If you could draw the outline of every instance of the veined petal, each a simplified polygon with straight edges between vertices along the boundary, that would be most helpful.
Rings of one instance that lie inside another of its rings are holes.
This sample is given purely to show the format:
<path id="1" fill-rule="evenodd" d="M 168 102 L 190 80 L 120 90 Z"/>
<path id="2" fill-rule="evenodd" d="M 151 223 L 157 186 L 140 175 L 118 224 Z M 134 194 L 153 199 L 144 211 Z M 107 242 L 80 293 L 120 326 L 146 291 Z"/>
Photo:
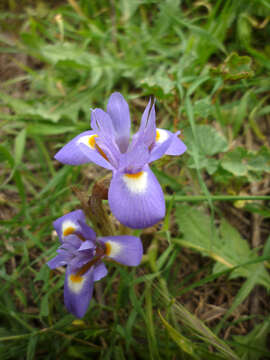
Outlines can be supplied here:
<path id="1" fill-rule="evenodd" d="M 77 273 L 75 274 L 71 272 L 71 269 L 68 265 L 66 272 L 65 282 L 64 287 L 64 297 L 65 305 L 69 312 L 70 312 L 75 316 L 79 318 L 83 317 L 87 310 L 90 301 L 92 297 L 94 280 L 93 279 L 93 266 L 83 274 Z"/>
<path id="2" fill-rule="evenodd" d="M 162 157 L 166 152 L 173 141 L 173 139 L 177 137 L 178 133 L 174 134 L 168 131 L 161 129 L 157 129 L 156 132 L 156 136 L 155 143 L 152 145 L 151 150 L 150 162 L 154 161 Z"/>
<path id="3" fill-rule="evenodd" d="M 134 147 L 127 151 L 127 152 L 120 155 L 119 168 L 117 169 L 130 173 L 135 173 L 137 172 L 145 166 L 148 162 L 150 157 L 150 153 L 148 148 L 141 140 L 137 140 L 139 141 L 134 145 Z"/>
<path id="4" fill-rule="evenodd" d="M 183 143 L 181 139 L 180 140 L 178 136 L 176 137 L 174 137 L 172 142 L 171 143 L 169 147 L 165 153 L 167 155 L 178 156 L 183 154 L 187 149 L 186 145 Z"/>
<path id="5" fill-rule="evenodd" d="M 124 235 L 122 236 L 115 236 L 99 238 L 100 241 L 104 243 L 106 250 L 106 256 L 122 264 L 130 266 L 136 266 L 140 264 L 142 257 L 143 253 L 143 249 L 142 244 L 140 238 L 133 236 Z"/>
<path id="6" fill-rule="evenodd" d="M 104 263 L 102 262 L 101 262 L 94 267 L 93 275 L 93 279 L 94 281 L 98 281 L 107 275 L 108 271 Z"/>
<path id="7" fill-rule="evenodd" d="M 49 261 L 48 260 L 47 265 L 51 268 L 49 269 L 54 269 L 58 267 L 63 266 L 67 264 L 67 259 L 68 257 L 61 254 L 60 254 L 56 256 Z"/>
<path id="8" fill-rule="evenodd" d="M 59 151 L 55 154 L 55 159 L 65 164 L 74 165 L 80 165 L 86 163 L 93 162 L 98 165 L 108 169 L 112 169 L 113 167 L 99 151 L 95 145 L 96 144 L 97 132 L 90 130 L 82 133 L 77 136 L 69 142 Z"/>
<path id="9" fill-rule="evenodd" d="M 96 145 L 97 139 L 96 140 L 97 135 L 93 140 L 94 135 L 89 137 L 87 136 L 82 137 L 78 142 L 78 146 L 81 152 L 88 158 L 88 162 L 92 162 L 98 165 L 107 169 L 112 170 L 114 168 L 110 162 L 110 160 L 107 153 L 101 147 Z"/>
<path id="10" fill-rule="evenodd" d="M 120 93 L 116 92 L 110 96 L 107 107 L 107 112 L 112 120 L 113 126 L 115 130 L 115 139 L 118 146 L 121 152 L 124 153 L 127 149 L 129 144 L 130 128 L 130 118 L 129 107 L 123 96 Z"/>
<path id="11" fill-rule="evenodd" d="M 155 104 L 155 99 L 153 103 L 151 99 L 150 99 L 147 106 L 146 107 L 142 116 L 141 123 L 139 131 L 139 137 L 142 137 L 146 146 L 151 146 L 155 140 L 156 132 L 156 125 Z"/>
<path id="12" fill-rule="evenodd" d="M 160 184 L 153 173 L 147 165 L 140 172 L 133 174 L 126 174 L 122 172 L 115 172 L 110 185 L 108 197 L 110 207 L 113 214 L 120 222 L 129 227 L 134 228 L 145 228 L 153 225 L 162 219 L 165 215 L 165 202 L 163 193 Z"/>
<path id="13" fill-rule="evenodd" d="M 87 240 L 83 242 L 82 242 L 79 248 L 78 247 L 78 251 L 83 251 L 91 249 L 91 250 L 96 248 L 95 244 L 91 241 Z"/>
<path id="14" fill-rule="evenodd" d="M 74 211 L 69 213 L 59 218 L 53 222 L 53 225 L 58 235 L 61 242 L 63 241 L 63 237 L 67 236 L 76 232 L 80 230 L 81 228 L 80 222 L 85 223 L 85 216 L 82 210 L 76 210 Z"/>
<path id="15" fill-rule="evenodd" d="M 156 129 L 156 135 L 155 142 L 151 150 L 151 154 L 149 162 L 155 161 L 164 155 L 181 155 L 186 149 L 186 147 L 177 136 L 180 134 L 180 131 L 173 133 L 167 130 L 163 129 Z"/>
<path id="16" fill-rule="evenodd" d="M 93 110 L 92 109 L 91 118 L 91 126 L 94 131 L 99 135 L 104 134 L 106 134 L 110 136 L 114 136 L 115 131 L 111 117 L 104 111 L 101 109 L 97 108 Z"/>
<path id="17" fill-rule="evenodd" d="M 93 246 L 95 246 L 96 236 L 96 234 L 94 230 L 89 226 L 84 222 L 86 221 L 79 220 L 78 223 L 80 226 L 80 227 L 76 233 L 80 235 L 84 239 L 92 242 Z"/>

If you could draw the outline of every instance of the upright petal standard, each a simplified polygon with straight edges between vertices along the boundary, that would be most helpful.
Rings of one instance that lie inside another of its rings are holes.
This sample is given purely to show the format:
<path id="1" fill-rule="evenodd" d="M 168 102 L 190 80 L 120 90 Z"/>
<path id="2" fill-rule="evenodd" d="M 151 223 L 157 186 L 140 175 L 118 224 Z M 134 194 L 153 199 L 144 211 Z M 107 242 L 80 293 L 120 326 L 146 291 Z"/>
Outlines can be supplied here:
<path id="1" fill-rule="evenodd" d="M 121 94 L 116 92 L 111 95 L 109 99 L 106 112 L 100 109 L 93 109 L 91 116 L 91 129 L 78 135 L 61 149 L 54 157 L 64 164 L 78 165 L 88 162 L 92 162 L 113 172 L 112 179 L 109 190 L 109 204 L 114 215 L 121 223 L 132 228 L 142 228 L 152 226 L 163 218 L 165 214 L 165 202 L 162 190 L 155 176 L 149 168 L 150 163 L 165 155 L 182 155 L 186 150 L 186 145 L 177 137 L 180 132 L 174 133 L 167 130 L 156 128 L 155 105 L 150 99 L 143 113 L 139 130 L 130 139 L 130 121 L 129 106 Z"/>
<path id="2" fill-rule="evenodd" d="M 72 314 L 79 318 L 83 317 L 86 312 L 93 294 L 94 282 L 99 280 L 107 275 L 107 269 L 103 261 L 107 259 L 111 259 L 124 265 L 132 266 L 136 266 L 140 264 L 143 252 L 142 243 L 138 237 L 125 235 L 121 236 L 112 236 L 97 238 L 95 232 L 86 224 L 84 214 L 82 210 L 76 210 L 59 218 L 53 223 L 60 240 L 61 244 L 57 251 L 58 255 L 52 259 L 47 263 L 50 268 L 54 269 L 60 266 L 67 266 L 64 287 L 64 301 L 67 308 Z"/>

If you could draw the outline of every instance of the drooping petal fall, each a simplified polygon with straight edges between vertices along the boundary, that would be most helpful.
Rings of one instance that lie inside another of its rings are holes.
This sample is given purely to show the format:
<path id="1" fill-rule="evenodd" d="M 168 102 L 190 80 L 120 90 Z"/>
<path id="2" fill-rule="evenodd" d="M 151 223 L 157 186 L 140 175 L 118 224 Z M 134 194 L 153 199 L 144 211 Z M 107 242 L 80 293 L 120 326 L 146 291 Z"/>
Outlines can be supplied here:
<path id="1" fill-rule="evenodd" d="M 124 265 L 133 266 L 138 266 L 141 261 L 143 253 L 143 249 L 142 244 L 140 238 L 133 236 L 124 235 L 120 236 L 115 236 L 99 238 L 100 241 L 105 245 L 106 251 L 106 256 Z"/>
<path id="2" fill-rule="evenodd" d="M 93 279 L 94 281 L 98 281 L 107 275 L 108 271 L 104 263 L 103 262 L 99 262 L 101 263 L 96 264 L 94 268 L 93 275 Z"/>
<path id="3" fill-rule="evenodd" d="M 152 226 L 162 219 L 165 215 L 165 202 L 163 193 L 160 184 L 153 173 L 147 165 L 140 172 L 131 174 L 119 172 L 115 172 L 112 179 L 109 189 L 108 199 L 111 210 L 115 217 L 123 224 L 131 228 L 143 228 Z"/>
<path id="4" fill-rule="evenodd" d="M 86 131 L 80 134 L 73 139 L 69 142 L 59 151 L 55 154 L 55 159 L 65 164 L 74 165 L 79 165 L 92 162 L 100 166 L 110 170 L 114 168 L 106 158 L 106 154 L 103 153 L 101 149 L 96 146 L 96 139 L 98 136 L 96 132 L 91 130 L 92 131 Z"/>
<path id="5" fill-rule="evenodd" d="M 48 260 L 47 264 L 52 270 L 58 267 L 63 266 L 67 264 L 67 257 L 62 255 L 63 254 L 59 254 L 57 255 L 49 261 Z"/>
<path id="6" fill-rule="evenodd" d="M 80 222 L 85 224 L 85 216 L 82 210 L 76 210 L 74 211 L 69 213 L 65 215 L 64 215 L 53 222 L 53 225 L 59 237 L 61 243 L 63 240 L 63 238 L 74 233 L 75 232 L 80 230 L 81 226 Z"/>
<path id="7" fill-rule="evenodd" d="M 163 129 L 156 129 L 156 135 L 155 142 L 152 147 L 151 150 L 150 162 L 154 161 L 160 158 L 164 155 L 179 155 L 183 154 L 186 150 L 186 146 L 185 145 L 178 137 L 180 133 L 180 131 L 173 133 L 167 130 Z"/>
<path id="8" fill-rule="evenodd" d="M 69 265 L 66 270 L 66 274 L 64 288 L 64 299 L 65 305 L 69 312 L 71 312 L 75 317 L 82 318 L 86 312 L 90 301 L 92 297 L 93 289 L 94 282 L 93 273 L 94 268 L 92 267 L 84 273 L 80 274 L 80 272 L 73 274 Z"/>

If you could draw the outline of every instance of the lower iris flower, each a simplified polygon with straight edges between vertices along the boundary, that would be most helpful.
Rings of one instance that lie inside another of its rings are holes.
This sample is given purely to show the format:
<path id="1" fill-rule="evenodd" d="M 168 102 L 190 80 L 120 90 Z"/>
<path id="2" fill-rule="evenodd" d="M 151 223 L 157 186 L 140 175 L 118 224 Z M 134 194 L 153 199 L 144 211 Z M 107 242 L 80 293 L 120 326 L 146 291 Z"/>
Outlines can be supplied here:
<path id="1" fill-rule="evenodd" d="M 110 207 L 114 215 L 121 223 L 132 228 L 145 228 L 153 225 L 162 219 L 165 214 L 165 205 L 164 196 L 160 184 L 148 165 L 164 155 L 182 155 L 186 150 L 186 145 L 178 138 L 179 132 L 174 134 L 168 130 L 156 128 L 155 111 L 154 105 L 150 100 L 143 114 L 138 132 L 130 140 L 130 117 L 128 104 L 120 93 L 113 93 L 109 99 L 106 112 L 100 109 L 93 109 L 91 116 L 91 126 L 93 130 L 82 132 L 62 148 L 54 157 L 62 163 L 73 165 L 79 165 L 84 163 L 93 162 L 113 172 L 112 180 L 110 185 L 108 197 Z"/>
<path id="2" fill-rule="evenodd" d="M 94 282 L 99 280 L 107 275 L 107 269 L 103 261 L 105 259 L 111 259 L 121 264 L 131 266 L 137 266 L 141 261 L 143 250 L 141 242 L 139 238 L 125 235 L 121 236 L 109 236 L 96 238 L 95 232 L 86 224 L 84 214 L 82 210 L 76 210 L 61 217 L 54 222 L 54 227 L 59 237 L 61 244 L 57 251 L 58 255 L 52 259 L 47 264 L 52 269 L 66 265 L 66 274 L 64 288 L 64 299 L 67 309 L 74 315 L 79 318 L 83 317 L 87 310 L 90 301 L 92 297 Z"/>

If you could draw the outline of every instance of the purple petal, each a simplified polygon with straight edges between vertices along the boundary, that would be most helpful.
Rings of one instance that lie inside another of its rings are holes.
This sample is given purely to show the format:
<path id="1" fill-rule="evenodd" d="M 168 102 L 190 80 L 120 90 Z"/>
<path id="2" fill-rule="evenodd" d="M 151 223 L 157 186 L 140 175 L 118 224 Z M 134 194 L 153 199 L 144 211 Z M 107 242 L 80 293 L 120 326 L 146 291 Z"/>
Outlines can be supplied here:
<path id="1" fill-rule="evenodd" d="M 139 139 L 135 145 L 129 150 L 125 153 L 120 155 L 120 161 L 119 170 L 122 170 L 127 173 L 135 173 L 140 171 L 144 166 L 144 165 L 148 163 L 150 157 L 150 153 L 147 146 L 144 145 L 140 139 Z"/>
<path id="2" fill-rule="evenodd" d="M 72 272 L 74 273 L 78 272 L 81 268 L 92 260 L 94 256 L 94 254 L 93 250 L 86 250 L 78 252 L 76 254 L 68 263 Z"/>
<path id="3" fill-rule="evenodd" d="M 155 107 L 155 100 L 153 104 L 150 98 L 142 116 L 141 122 L 139 130 L 137 134 L 135 134 L 134 139 L 143 139 L 144 144 L 148 147 L 152 145 L 155 141 L 156 133 L 156 127 L 155 120 L 156 122 Z"/>
<path id="4" fill-rule="evenodd" d="M 94 281 L 98 281 L 107 275 L 108 271 L 104 263 L 102 262 L 101 262 L 94 267 L 93 275 L 93 279 Z"/>
<path id="5" fill-rule="evenodd" d="M 105 158 L 109 161 L 112 166 L 112 168 L 117 168 L 118 166 L 118 161 L 120 154 L 119 148 L 118 147 L 113 136 L 112 135 L 108 136 L 107 134 L 102 134 L 97 138 L 96 142 L 99 147 L 100 151 L 104 154 Z"/>
<path id="6" fill-rule="evenodd" d="M 177 137 L 178 133 L 174 134 L 168 131 L 161 129 L 160 129 L 156 131 L 156 138 L 155 143 L 152 148 L 151 150 L 151 154 L 149 162 L 152 162 L 162 157 L 166 152 L 176 137 Z M 158 137 L 158 142 L 157 140 Z"/>
<path id="7" fill-rule="evenodd" d="M 112 121 L 115 131 L 115 138 L 121 152 L 124 153 L 127 149 L 129 144 L 130 128 L 130 118 L 129 107 L 123 96 L 120 93 L 116 92 L 110 96 L 107 107 L 107 111 Z"/>
<path id="8" fill-rule="evenodd" d="M 172 142 L 169 147 L 165 153 L 167 155 L 178 156 L 183 154 L 187 149 L 186 145 L 178 138 L 180 137 L 174 137 Z"/>
<path id="9" fill-rule="evenodd" d="M 71 253 L 77 250 L 81 245 L 82 241 L 77 235 L 73 234 L 72 234 L 65 237 L 64 236 L 63 242 L 60 247 L 57 251 L 60 254 L 64 252 L 65 251 L 67 251 Z"/>
<path id="10" fill-rule="evenodd" d="M 81 229 L 81 227 L 80 222 L 85 223 L 85 216 L 82 210 L 78 210 L 71 212 L 59 218 L 53 222 L 53 225 L 58 235 L 61 242 L 63 241 L 63 237 L 71 234 Z"/>
<path id="11" fill-rule="evenodd" d="M 78 223 L 80 227 L 77 232 L 78 234 L 82 235 L 82 236 L 85 240 L 89 240 L 91 241 L 93 245 L 95 245 L 96 235 L 95 231 L 89 226 L 85 223 L 85 220 L 79 220 Z"/>
<path id="12" fill-rule="evenodd" d="M 70 312 L 75 316 L 79 318 L 83 317 L 87 310 L 90 301 L 92 297 L 94 280 L 93 279 L 93 266 L 84 274 L 80 276 L 76 275 L 77 274 L 72 274 L 70 267 L 68 265 L 66 272 L 65 282 L 64 287 L 64 297 L 65 305 L 69 312 Z"/>
<path id="13" fill-rule="evenodd" d="M 95 244 L 91 241 L 87 240 L 87 241 L 82 242 L 80 247 L 79 247 L 78 251 L 82 251 L 91 249 L 95 249 L 96 248 Z"/>
<path id="14" fill-rule="evenodd" d="M 165 215 L 165 205 L 164 196 L 160 184 L 153 173 L 148 166 L 145 166 L 142 171 L 136 174 L 125 174 L 121 172 L 115 172 L 110 185 L 108 197 L 110 207 L 113 214 L 120 222 L 129 227 L 134 228 L 145 228 L 153 225 L 162 219 Z"/>
<path id="15" fill-rule="evenodd" d="M 130 266 L 136 266 L 140 264 L 142 257 L 143 253 L 143 249 L 142 244 L 140 238 L 133 236 L 124 235 L 122 236 L 115 236 L 99 238 L 99 240 L 105 244 L 106 248 L 106 255 L 116 261 L 122 264 Z"/>
<path id="16" fill-rule="evenodd" d="M 73 139 L 69 142 L 55 155 L 55 159 L 65 164 L 74 165 L 80 165 L 86 163 L 93 162 L 98 165 L 108 169 L 112 169 L 111 165 L 98 151 L 95 146 L 95 141 L 97 134 L 96 132 L 91 130 L 92 131 L 86 131 L 80 134 Z"/>
<path id="17" fill-rule="evenodd" d="M 110 116 L 104 111 L 101 109 L 97 108 L 92 111 L 91 116 L 91 126 L 94 131 L 99 135 L 104 134 L 106 134 L 110 136 L 114 135 L 115 132 L 112 120 Z"/>
<path id="18" fill-rule="evenodd" d="M 49 261 L 48 260 L 47 265 L 51 268 L 49 269 L 54 269 L 58 267 L 63 266 L 67 264 L 67 257 L 62 255 L 63 254 L 60 254 L 56 256 Z"/>
<path id="19" fill-rule="evenodd" d="M 107 155 L 101 148 L 97 149 L 90 146 L 89 143 L 89 138 L 86 137 L 81 139 L 81 141 L 78 145 L 78 146 L 80 150 L 84 155 L 88 157 L 88 162 L 92 162 L 96 164 L 97 165 L 110 170 L 113 170 L 113 167 L 109 160 L 108 156 Z"/>

